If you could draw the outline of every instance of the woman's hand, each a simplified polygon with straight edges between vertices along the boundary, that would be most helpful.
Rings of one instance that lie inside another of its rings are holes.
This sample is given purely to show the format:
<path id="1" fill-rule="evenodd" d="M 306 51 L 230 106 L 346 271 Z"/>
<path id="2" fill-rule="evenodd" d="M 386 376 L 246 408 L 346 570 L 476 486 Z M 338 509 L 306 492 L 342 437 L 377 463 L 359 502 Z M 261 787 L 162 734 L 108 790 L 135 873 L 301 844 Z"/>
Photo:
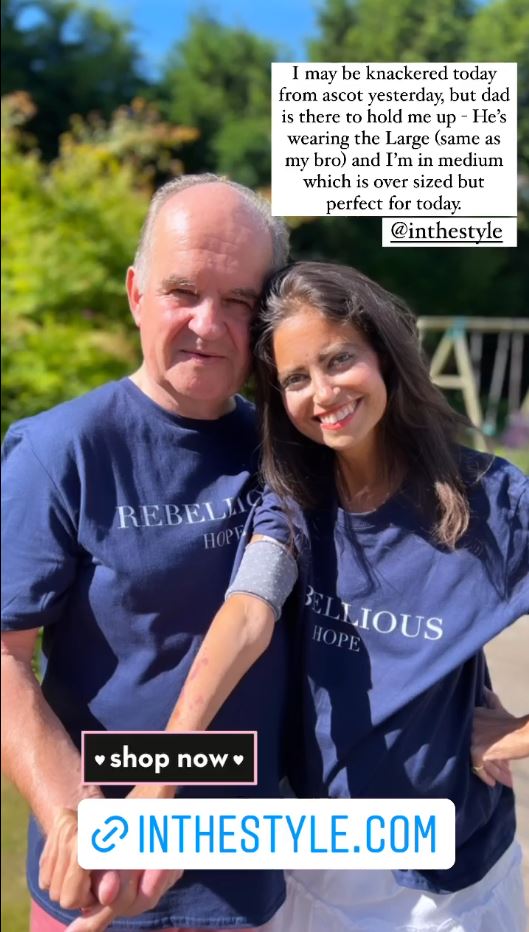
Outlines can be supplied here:
<path id="1" fill-rule="evenodd" d="M 510 760 L 529 757 L 529 716 L 516 717 L 507 711 L 493 692 L 486 690 L 487 707 L 476 707 L 474 714 L 471 749 L 472 767 L 474 772 L 488 785 L 492 787 L 496 782 L 500 782 L 512 788 L 512 777 L 509 765 Z"/>

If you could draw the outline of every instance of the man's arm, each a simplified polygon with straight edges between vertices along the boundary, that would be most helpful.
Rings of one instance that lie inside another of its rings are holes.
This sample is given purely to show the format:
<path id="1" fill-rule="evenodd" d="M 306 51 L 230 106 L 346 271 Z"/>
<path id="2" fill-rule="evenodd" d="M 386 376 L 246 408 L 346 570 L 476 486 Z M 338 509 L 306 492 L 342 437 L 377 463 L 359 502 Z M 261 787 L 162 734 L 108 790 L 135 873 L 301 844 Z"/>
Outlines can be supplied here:
<path id="1" fill-rule="evenodd" d="M 274 613 L 267 603 L 256 597 L 244 594 L 234 594 L 219 608 L 192 666 L 166 727 L 166 731 L 179 732 L 205 729 L 244 675 L 267 648 L 271 639 L 275 623 Z M 72 932 L 102 932 L 112 920 L 120 916 L 136 915 L 150 907 L 149 895 L 159 897 L 164 878 L 155 877 L 153 872 L 145 872 L 139 887 L 129 886 L 120 890 L 120 897 L 110 906 L 94 906 L 89 913 L 76 920 L 72 926 Z M 172 798 L 176 788 L 172 785 L 148 785 L 139 785 L 129 794 L 129 798 Z M 64 850 L 65 835 L 63 826 L 62 836 L 48 842 L 54 845 L 50 859 L 57 859 Z M 73 871 L 65 886 L 74 888 L 80 876 Z M 171 883 L 177 880 L 180 872 L 175 872 Z"/>
<path id="2" fill-rule="evenodd" d="M 97 904 L 97 910 L 107 910 L 116 916 L 132 908 L 138 913 L 155 906 L 161 896 L 181 875 L 181 871 L 98 871 L 95 876 L 79 867 L 77 860 L 77 821 L 75 811 L 79 802 L 85 798 L 104 798 L 98 787 L 83 786 L 80 754 L 57 717 L 44 698 L 31 666 L 38 630 L 2 633 L 2 761 L 5 772 L 29 804 L 44 832 L 55 845 L 56 858 L 40 869 L 44 880 L 43 886 L 64 909 Z M 110 904 L 117 905 L 111 912 Z"/>
<path id="3" fill-rule="evenodd" d="M 2 709 L 2 765 L 4 771 L 28 803 L 45 834 L 49 834 L 60 820 L 65 809 L 74 810 L 82 798 L 103 798 L 98 788 L 83 786 L 80 754 L 57 717 L 45 700 L 31 665 L 37 638 L 38 628 L 24 631 L 4 632 L 1 637 Z M 91 891 L 91 877 L 87 871 L 79 875 L 74 902 L 66 896 L 61 897 L 61 886 L 58 882 L 58 875 L 50 879 L 50 895 L 66 909 L 76 905 L 88 906 L 97 901 Z M 111 902 L 117 890 L 117 877 L 113 874 L 106 886 L 109 897 L 106 901 Z M 68 855 L 68 859 L 77 858 L 73 849 Z M 61 869 L 66 872 L 68 865 L 65 861 Z"/>
<path id="4" fill-rule="evenodd" d="M 38 630 L 31 630 L 2 633 L 2 764 L 5 772 L 29 804 L 45 834 L 49 832 L 59 811 L 65 808 L 75 809 L 82 798 L 103 798 L 99 788 L 83 786 L 80 754 L 61 723 L 44 698 L 31 666 Z"/>

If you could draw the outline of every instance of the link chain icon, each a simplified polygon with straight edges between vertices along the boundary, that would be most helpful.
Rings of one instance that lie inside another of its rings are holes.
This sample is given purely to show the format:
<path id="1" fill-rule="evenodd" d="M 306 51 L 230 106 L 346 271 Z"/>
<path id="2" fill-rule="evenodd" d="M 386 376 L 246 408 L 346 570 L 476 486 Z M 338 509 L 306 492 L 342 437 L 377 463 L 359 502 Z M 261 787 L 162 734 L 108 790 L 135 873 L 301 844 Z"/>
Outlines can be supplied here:
<path id="1" fill-rule="evenodd" d="M 107 827 L 113 823 L 119 823 L 111 828 L 102 836 L 103 829 L 97 829 L 93 832 L 91 840 L 93 846 L 98 852 L 105 853 L 113 850 L 116 846 L 115 842 L 108 843 L 111 838 L 121 829 L 121 833 L 118 837 L 118 840 L 122 840 L 128 834 L 128 823 L 123 817 L 116 815 L 107 817 L 104 822 Z"/>

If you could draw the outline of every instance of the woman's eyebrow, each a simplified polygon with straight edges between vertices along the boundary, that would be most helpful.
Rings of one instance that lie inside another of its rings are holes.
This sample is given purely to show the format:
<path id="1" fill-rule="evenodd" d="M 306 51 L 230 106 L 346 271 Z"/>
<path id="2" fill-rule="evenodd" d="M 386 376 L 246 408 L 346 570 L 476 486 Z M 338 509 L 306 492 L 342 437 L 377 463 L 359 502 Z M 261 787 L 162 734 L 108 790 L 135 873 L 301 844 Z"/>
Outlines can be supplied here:
<path id="1" fill-rule="evenodd" d="M 290 368 L 286 368 L 280 371 L 278 369 L 276 374 L 278 383 L 281 384 L 292 375 L 300 374 L 306 371 L 306 366 L 301 364 Z"/>
<path id="2" fill-rule="evenodd" d="M 345 348 L 350 347 L 352 348 L 355 344 L 351 339 L 345 339 L 340 340 L 325 347 L 318 355 L 318 360 L 324 360 L 334 353 L 341 351 Z"/>

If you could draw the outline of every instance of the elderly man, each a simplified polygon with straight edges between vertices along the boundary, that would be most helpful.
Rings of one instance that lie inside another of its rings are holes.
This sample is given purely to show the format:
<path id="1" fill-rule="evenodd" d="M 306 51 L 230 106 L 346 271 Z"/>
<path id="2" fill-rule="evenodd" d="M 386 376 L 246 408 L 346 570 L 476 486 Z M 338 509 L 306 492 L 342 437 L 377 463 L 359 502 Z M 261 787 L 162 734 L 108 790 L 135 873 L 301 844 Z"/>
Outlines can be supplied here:
<path id="1" fill-rule="evenodd" d="M 82 729 L 159 730 L 164 726 L 208 625 L 223 597 L 246 516 L 256 497 L 255 477 L 257 440 L 252 406 L 237 394 L 249 371 L 249 324 L 265 275 L 287 260 L 286 228 L 250 190 L 209 175 L 183 177 L 162 187 L 153 198 L 133 267 L 127 273 L 128 302 L 141 336 L 143 362 L 136 374 L 12 426 L 5 443 L 5 577 L 3 611 L 4 757 L 7 772 L 32 807 L 28 856 L 34 932 L 62 928 L 77 915 L 55 902 L 59 888 L 55 879 L 48 893 L 39 888 L 38 867 L 44 839 L 62 812 L 100 791 L 82 785 L 79 749 Z M 180 873 L 151 871 L 135 875 L 125 912 L 137 918 L 117 920 L 112 929 L 253 928 L 267 922 L 285 898 L 282 875 L 273 871 L 191 871 L 167 891 Z M 279 737 L 283 710 L 284 656 L 282 632 L 278 625 L 269 651 L 248 675 L 214 721 L 213 728 L 259 731 L 259 796 L 276 795 L 280 770 Z M 121 896 L 131 876 L 107 874 L 91 885 L 102 902 Z M 31 661 L 40 626 L 47 663 L 41 689 L 32 672 Z"/>

